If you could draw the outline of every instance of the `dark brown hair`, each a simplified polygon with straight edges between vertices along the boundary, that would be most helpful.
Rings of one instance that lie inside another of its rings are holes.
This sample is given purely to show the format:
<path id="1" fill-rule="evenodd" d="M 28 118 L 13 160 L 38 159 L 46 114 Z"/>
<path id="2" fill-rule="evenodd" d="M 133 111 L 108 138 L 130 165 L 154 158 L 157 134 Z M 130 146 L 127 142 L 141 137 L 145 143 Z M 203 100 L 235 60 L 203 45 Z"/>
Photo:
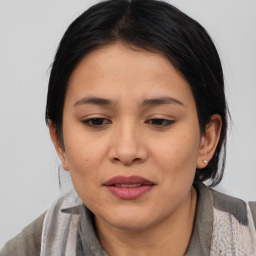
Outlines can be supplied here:
<path id="1" fill-rule="evenodd" d="M 199 123 L 202 135 L 212 114 L 219 114 L 222 119 L 222 128 L 217 148 L 213 157 L 205 169 L 196 170 L 195 181 L 201 181 L 210 180 L 212 186 L 218 184 L 222 178 L 225 164 L 226 152 L 227 112 L 227 106 L 225 97 L 223 73 L 219 56 L 213 42 L 204 28 L 197 22 L 173 6 L 163 1 L 149 0 L 107 0 L 94 5 L 77 18 L 69 27 L 62 38 L 53 63 L 49 83 L 46 110 L 46 124 L 50 119 L 55 126 L 58 137 L 63 144 L 62 129 L 62 119 L 64 102 L 68 81 L 75 67 L 84 56 L 98 47 L 119 41 L 127 44 L 136 46 L 149 51 L 155 51 L 164 55 L 189 83 L 196 103 Z"/>

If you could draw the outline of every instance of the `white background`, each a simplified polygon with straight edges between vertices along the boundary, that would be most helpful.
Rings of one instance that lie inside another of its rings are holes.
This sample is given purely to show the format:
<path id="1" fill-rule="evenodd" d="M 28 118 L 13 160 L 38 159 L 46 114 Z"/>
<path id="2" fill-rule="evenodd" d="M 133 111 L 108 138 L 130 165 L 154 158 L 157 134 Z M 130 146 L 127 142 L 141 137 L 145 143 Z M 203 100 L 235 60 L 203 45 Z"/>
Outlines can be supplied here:
<path id="1" fill-rule="evenodd" d="M 50 65 L 59 41 L 67 26 L 81 13 L 96 1 L 74 0 L 59 1 L 55 0 L 40 1 L 24 0 L 0 0 L 0 247 L 34 219 L 39 216 L 58 195 L 59 191 L 58 178 L 58 161 L 49 137 L 47 128 L 44 122 L 44 114 Z M 223 64 L 227 89 L 227 96 L 233 121 L 232 128 L 229 133 L 226 171 L 223 181 L 218 189 L 235 196 L 248 200 L 256 200 L 256 170 L 255 166 L 256 154 L 256 87 L 255 83 L 256 63 L 256 0 L 250 0 L 177 0 L 170 2 L 200 22 L 208 31 L 214 40 L 219 51 Z"/>

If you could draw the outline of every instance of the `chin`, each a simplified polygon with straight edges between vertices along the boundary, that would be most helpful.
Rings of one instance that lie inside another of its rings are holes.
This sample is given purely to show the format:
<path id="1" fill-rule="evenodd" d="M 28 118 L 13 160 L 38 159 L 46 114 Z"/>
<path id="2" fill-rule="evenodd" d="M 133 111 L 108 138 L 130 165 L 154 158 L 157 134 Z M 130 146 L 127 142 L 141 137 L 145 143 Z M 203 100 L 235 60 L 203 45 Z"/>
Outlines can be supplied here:
<path id="1" fill-rule="evenodd" d="M 99 216 L 101 220 L 102 220 L 112 226 L 119 229 L 133 231 L 139 231 L 147 228 L 152 225 L 153 225 L 153 219 L 151 214 L 144 212 L 141 211 L 143 210 L 126 209 L 128 208 L 120 210 L 112 211 L 111 210 L 110 214 L 106 214 L 105 216 Z"/>
<path id="2" fill-rule="evenodd" d="M 142 221 L 129 218 L 130 219 L 120 219 L 109 222 L 110 225 L 118 229 L 128 231 L 141 231 L 146 229 L 151 226 L 151 224 L 144 220 Z"/>

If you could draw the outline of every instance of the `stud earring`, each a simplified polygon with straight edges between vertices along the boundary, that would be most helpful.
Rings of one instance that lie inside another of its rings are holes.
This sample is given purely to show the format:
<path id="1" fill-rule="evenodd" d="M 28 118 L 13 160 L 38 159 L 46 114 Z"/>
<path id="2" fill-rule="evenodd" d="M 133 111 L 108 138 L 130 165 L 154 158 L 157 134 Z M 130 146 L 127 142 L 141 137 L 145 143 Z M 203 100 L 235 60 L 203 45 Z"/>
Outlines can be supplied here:
<path id="1" fill-rule="evenodd" d="M 203 160 L 204 163 L 208 164 L 208 161 L 207 160 Z"/>

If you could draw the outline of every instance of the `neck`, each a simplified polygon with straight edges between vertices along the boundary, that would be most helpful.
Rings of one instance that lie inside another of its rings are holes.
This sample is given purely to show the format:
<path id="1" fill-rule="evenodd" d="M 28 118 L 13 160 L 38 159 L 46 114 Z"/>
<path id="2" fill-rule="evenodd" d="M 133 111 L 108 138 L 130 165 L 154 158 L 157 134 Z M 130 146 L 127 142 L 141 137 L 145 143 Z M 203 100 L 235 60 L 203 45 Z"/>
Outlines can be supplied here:
<path id="1" fill-rule="evenodd" d="M 180 256 L 185 254 L 190 240 L 193 229 L 196 209 L 197 198 L 195 189 L 192 188 L 188 196 L 181 206 L 170 216 L 160 223 L 158 223 L 142 230 L 123 230 L 112 226 L 96 218 L 96 224 L 98 232 L 98 237 L 102 246 L 109 256 L 126 256 L 134 255 L 141 256 L 158 255 L 165 256 L 169 255 Z"/>

